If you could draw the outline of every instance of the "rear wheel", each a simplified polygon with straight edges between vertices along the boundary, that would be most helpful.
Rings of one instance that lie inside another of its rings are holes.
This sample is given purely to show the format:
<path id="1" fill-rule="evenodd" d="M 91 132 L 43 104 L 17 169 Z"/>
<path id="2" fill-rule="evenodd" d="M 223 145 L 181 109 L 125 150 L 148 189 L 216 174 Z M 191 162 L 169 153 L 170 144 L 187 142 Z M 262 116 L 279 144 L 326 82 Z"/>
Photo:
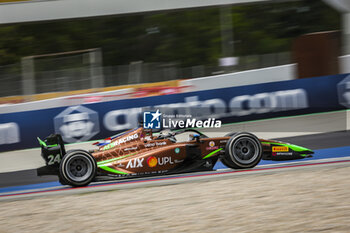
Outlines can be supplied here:
<path id="1" fill-rule="evenodd" d="M 262 157 L 262 148 L 261 144 L 259 140 L 255 135 L 248 133 L 238 133 L 233 135 L 229 140 L 226 145 L 225 151 L 225 155 L 223 159 L 223 164 L 231 168 L 238 169 L 242 169 L 255 167 L 260 161 Z"/>
<path id="2" fill-rule="evenodd" d="M 63 180 L 59 175 L 59 183 L 62 185 L 68 185 L 65 180 Z"/>
<path id="3" fill-rule="evenodd" d="M 79 187 L 88 185 L 96 175 L 96 169 L 97 165 L 95 159 L 91 154 L 86 151 L 82 150 L 75 150 L 67 153 L 63 158 L 60 164 L 59 171 L 59 178 L 61 183 L 70 185 L 74 187 Z"/>
<path id="4" fill-rule="evenodd" d="M 225 159 L 221 159 L 220 161 L 221 161 L 223 165 L 229 168 L 231 167 L 230 164 L 227 163 Z"/>

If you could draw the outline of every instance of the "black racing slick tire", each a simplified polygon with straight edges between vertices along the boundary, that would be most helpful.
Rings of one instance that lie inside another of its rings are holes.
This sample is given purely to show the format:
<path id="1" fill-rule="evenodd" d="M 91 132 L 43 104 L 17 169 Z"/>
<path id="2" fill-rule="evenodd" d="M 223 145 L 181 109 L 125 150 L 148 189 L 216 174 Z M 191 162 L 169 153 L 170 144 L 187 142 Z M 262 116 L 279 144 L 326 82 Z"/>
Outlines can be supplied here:
<path id="1" fill-rule="evenodd" d="M 262 157 L 263 151 L 262 146 L 259 139 L 254 135 L 250 133 L 243 132 L 241 133 L 237 133 L 231 136 L 226 145 L 224 158 L 222 160 L 223 164 L 231 168 L 236 169 L 243 169 L 252 168 L 256 166 L 260 161 Z"/>
<path id="2" fill-rule="evenodd" d="M 230 164 L 229 165 L 223 157 L 220 161 L 224 164 L 223 165 L 229 168 L 231 167 Z"/>
<path id="3" fill-rule="evenodd" d="M 70 185 L 74 187 L 80 187 L 88 185 L 92 181 L 96 175 L 96 171 L 97 165 L 95 158 L 88 152 L 83 150 L 74 150 L 68 152 L 62 159 L 59 169 L 59 178 L 61 183 L 64 184 Z"/>

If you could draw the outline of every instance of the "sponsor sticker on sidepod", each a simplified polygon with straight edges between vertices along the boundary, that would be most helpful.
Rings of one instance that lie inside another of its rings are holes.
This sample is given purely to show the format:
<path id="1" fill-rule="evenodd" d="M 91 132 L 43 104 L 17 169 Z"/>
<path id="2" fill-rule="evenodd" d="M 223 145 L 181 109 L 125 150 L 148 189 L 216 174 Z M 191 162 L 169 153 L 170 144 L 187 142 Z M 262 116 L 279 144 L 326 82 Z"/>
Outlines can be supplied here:
<path id="1" fill-rule="evenodd" d="M 288 152 L 289 150 L 290 149 L 286 146 L 273 146 L 272 148 L 272 152 Z"/>

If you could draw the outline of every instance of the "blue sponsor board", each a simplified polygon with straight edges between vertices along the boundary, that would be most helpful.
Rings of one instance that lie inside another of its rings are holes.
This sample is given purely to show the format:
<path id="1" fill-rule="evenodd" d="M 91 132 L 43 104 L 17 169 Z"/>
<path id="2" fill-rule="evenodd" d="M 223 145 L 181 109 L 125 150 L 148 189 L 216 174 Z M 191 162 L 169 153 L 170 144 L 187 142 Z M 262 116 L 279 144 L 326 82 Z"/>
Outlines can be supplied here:
<path id="1" fill-rule="evenodd" d="M 228 123 L 284 116 L 288 116 L 309 113 L 330 111 L 344 109 L 350 105 L 350 81 L 347 74 L 269 83 L 185 93 L 162 96 L 122 100 L 100 103 L 87 104 L 83 106 L 72 106 L 40 110 L 5 114 L 0 114 L 0 147 L 0 151 L 37 147 L 36 135 L 43 138 L 52 133 L 60 133 L 65 141 L 70 143 L 105 138 L 117 133 L 137 126 L 144 116 L 143 112 L 150 112 L 148 120 L 152 121 L 153 115 L 159 109 L 163 116 L 189 115 L 197 119 L 205 119 L 210 118 L 221 119 L 223 123 Z M 17 128 L 17 140 L 7 140 L 14 132 Z M 13 127 L 3 129 L 1 125 L 9 125 Z"/>

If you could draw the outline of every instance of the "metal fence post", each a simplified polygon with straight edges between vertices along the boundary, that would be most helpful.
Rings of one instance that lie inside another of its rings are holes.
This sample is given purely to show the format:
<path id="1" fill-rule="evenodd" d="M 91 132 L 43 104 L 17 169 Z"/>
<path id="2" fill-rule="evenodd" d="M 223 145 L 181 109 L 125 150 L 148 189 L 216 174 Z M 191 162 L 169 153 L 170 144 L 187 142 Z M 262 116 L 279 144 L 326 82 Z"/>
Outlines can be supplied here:
<path id="1" fill-rule="evenodd" d="M 31 95 L 35 94 L 35 83 L 34 64 L 33 57 L 29 56 L 30 57 L 23 57 L 21 60 L 22 80 L 22 94 L 26 96 L 27 100 L 30 101 L 31 99 Z"/>
<path id="2" fill-rule="evenodd" d="M 102 49 L 98 48 L 93 50 L 89 52 L 90 64 L 90 74 L 91 84 L 91 88 L 100 88 L 104 87 L 104 78 L 102 64 L 102 55 L 101 50 Z"/>
<path id="3" fill-rule="evenodd" d="M 130 84 L 134 84 L 141 83 L 142 77 L 142 70 L 143 62 L 141 61 L 134 61 L 136 62 L 131 62 L 129 66 L 129 78 L 128 83 Z"/>
<path id="4" fill-rule="evenodd" d="M 343 55 L 347 55 L 350 54 L 350 13 L 344 13 L 342 14 L 343 22 L 343 49 L 342 53 Z"/>

